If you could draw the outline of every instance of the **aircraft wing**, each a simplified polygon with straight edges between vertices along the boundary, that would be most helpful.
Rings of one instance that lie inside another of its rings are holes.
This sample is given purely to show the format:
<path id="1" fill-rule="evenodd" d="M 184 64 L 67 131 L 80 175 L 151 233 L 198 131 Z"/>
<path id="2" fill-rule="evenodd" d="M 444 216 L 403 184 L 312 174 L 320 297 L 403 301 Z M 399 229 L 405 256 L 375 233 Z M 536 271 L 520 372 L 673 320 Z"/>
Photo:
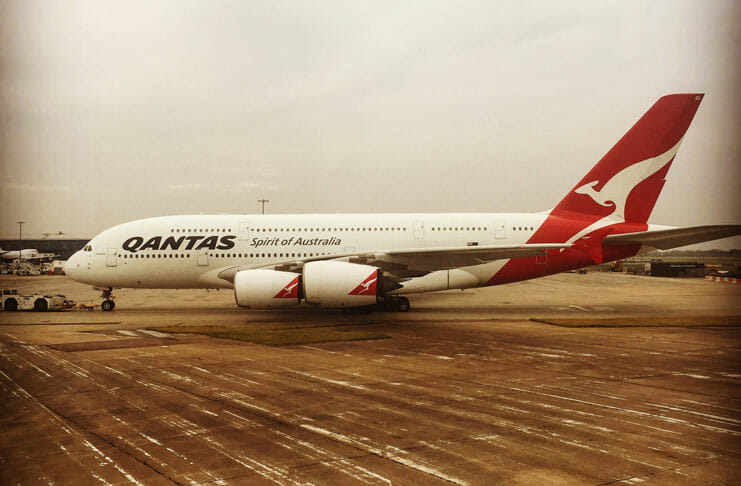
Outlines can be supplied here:
<path id="1" fill-rule="evenodd" d="M 476 265 L 497 260 L 542 255 L 549 249 L 571 248 L 573 244 L 532 244 L 471 246 L 416 248 L 389 250 L 375 250 L 311 257 L 265 265 L 237 266 L 225 269 L 218 274 L 221 279 L 232 281 L 237 271 L 255 268 L 264 268 L 285 271 L 300 272 L 303 264 L 313 261 L 336 260 L 369 265 L 381 268 L 387 273 L 400 279 L 423 275 L 433 271 Z"/>
<path id="2" fill-rule="evenodd" d="M 655 249 L 665 250 L 723 238 L 741 235 L 741 225 L 707 225 L 701 226 L 676 228 L 614 235 L 609 235 L 603 240 L 603 245 L 617 245 L 638 244 Z"/>
<path id="3" fill-rule="evenodd" d="M 474 246 L 450 247 L 417 248 L 397 250 L 386 250 L 382 254 L 398 257 L 428 258 L 465 257 L 480 260 L 478 263 L 483 263 L 496 260 L 541 255 L 548 249 L 559 249 L 568 248 L 572 246 L 571 244 L 521 244 L 519 245 L 496 245 Z"/>

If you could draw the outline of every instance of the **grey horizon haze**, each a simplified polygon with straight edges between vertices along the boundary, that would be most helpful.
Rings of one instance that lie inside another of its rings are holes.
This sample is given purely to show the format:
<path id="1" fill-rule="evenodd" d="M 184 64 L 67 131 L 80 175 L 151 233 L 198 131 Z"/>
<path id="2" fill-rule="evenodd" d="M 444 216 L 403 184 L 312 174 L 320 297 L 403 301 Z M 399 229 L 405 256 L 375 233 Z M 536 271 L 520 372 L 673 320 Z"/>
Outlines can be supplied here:
<path id="1" fill-rule="evenodd" d="M 151 216 L 209 213 L 260 213 L 259 199 L 268 199 L 265 213 L 542 211 L 553 207 L 661 95 L 680 92 L 705 92 L 705 97 L 672 166 L 650 222 L 675 226 L 741 223 L 741 113 L 739 109 L 739 3 L 734 1 L 568 2 L 199 2 L 0 1 L 0 235 L 17 235 L 19 218 L 25 221 L 24 234 L 57 233 L 93 235 L 115 224 Z M 703 246 L 740 249 L 741 237 Z"/>

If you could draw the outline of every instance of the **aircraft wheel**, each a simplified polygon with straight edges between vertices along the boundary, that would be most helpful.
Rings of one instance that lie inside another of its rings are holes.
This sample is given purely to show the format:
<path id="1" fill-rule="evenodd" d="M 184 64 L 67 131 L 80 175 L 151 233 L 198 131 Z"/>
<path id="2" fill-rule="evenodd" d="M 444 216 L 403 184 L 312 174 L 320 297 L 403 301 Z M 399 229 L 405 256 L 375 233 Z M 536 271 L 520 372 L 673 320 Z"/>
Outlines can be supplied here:
<path id="1" fill-rule="evenodd" d="M 34 311 L 39 312 L 44 312 L 48 311 L 48 302 L 44 299 L 37 299 L 34 303 Z"/>
<path id="2" fill-rule="evenodd" d="M 101 305 L 101 309 L 104 311 L 112 311 L 115 307 L 115 303 L 112 299 L 108 299 L 103 301 Z"/>
<path id="3" fill-rule="evenodd" d="M 399 297 L 395 304 L 396 309 L 401 312 L 408 312 L 410 309 L 410 304 L 409 300 L 405 297 Z"/>
<path id="4" fill-rule="evenodd" d="M 11 312 L 19 310 L 18 309 L 18 304 L 16 300 L 11 298 L 5 301 L 4 307 L 6 311 L 11 311 Z"/>

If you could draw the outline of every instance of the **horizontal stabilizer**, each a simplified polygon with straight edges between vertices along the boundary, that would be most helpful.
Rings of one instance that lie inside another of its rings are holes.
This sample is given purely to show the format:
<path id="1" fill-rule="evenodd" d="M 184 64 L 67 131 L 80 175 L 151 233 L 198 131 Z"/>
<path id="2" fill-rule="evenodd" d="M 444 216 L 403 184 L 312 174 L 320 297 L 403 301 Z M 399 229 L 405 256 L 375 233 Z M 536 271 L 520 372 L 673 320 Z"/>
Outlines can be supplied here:
<path id="1" fill-rule="evenodd" d="M 708 225 L 704 226 L 686 227 L 662 230 L 610 235 L 604 239 L 603 245 L 618 245 L 639 244 L 657 249 L 664 250 L 710 241 L 718 239 L 741 235 L 741 225 Z"/>

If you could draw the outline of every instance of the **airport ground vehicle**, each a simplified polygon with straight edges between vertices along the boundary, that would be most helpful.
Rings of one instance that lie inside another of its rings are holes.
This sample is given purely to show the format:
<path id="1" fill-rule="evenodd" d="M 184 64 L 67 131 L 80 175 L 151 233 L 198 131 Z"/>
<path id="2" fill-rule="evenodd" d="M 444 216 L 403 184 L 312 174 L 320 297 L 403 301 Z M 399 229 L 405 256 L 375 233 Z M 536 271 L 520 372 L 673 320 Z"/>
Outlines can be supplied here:
<path id="1" fill-rule="evenodd" d="M 30 310 L 40 312 L 55 310 L 59 310 L 71 307 L 74 304 L 65 299 L 64 295 L 44 295 L 40 294 L 24 295 L 19 295 L 15 289 L 4 289 L 0 291 L 0 309 L 7 311 L 13 311 Z"/>

